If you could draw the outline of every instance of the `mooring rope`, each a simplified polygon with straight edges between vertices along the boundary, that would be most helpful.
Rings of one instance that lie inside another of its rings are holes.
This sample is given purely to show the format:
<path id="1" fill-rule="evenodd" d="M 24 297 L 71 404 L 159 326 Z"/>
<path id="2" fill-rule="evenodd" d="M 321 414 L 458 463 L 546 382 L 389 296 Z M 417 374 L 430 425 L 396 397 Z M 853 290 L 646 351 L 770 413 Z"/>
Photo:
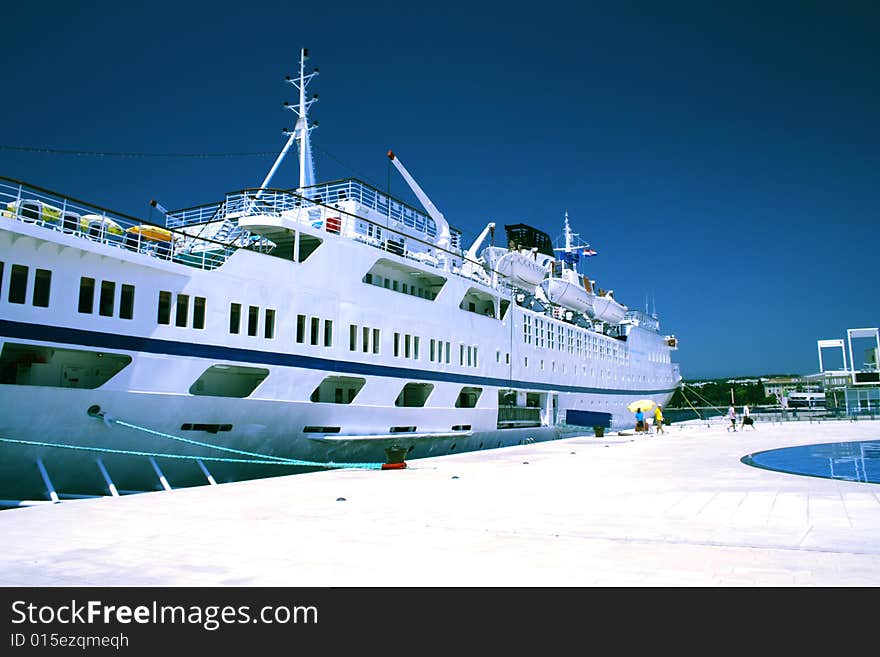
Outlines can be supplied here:
<path id="1" fill-rule="evenodd" d="M 180 437 L 120 420 L 102 413 L 89 413 L 91 417 L 102 419 L 107 423 L 115 424 L 152 435 L 198 446 L 246 456 L 251 458 L 243 459 L 224 457 L 196 456 L 180 454 L 158 453 L 115 449 L 91 446 L 4 438 L 0 437 L 0 441 L 10 443 L 44 447 L 49 447 L 137 456 L 212 461 L 217 462 L 240 463 L 266 465 L 278 465 L 329 468 L 381 469 L 382 463 L 348 463 L 308 461 L 246 451 Z"/>

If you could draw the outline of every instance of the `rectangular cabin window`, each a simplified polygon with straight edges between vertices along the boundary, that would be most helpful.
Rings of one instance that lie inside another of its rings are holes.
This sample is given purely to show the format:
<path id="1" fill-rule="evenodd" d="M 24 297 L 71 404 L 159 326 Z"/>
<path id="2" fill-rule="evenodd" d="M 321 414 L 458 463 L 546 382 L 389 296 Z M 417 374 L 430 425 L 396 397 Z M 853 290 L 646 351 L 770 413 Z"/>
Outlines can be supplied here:
<path id="1" fill-rule="evenodd" d="M 248 319 L 248 335 L 254 337 L 257 335 L 258 330 L 259 312 L 259 308 L 255 306 L 249 306 Z"/>
<path id="2" fill-rule="evenodd" d="M 102 316 L 112 317 L 114 315 L 115 293 L 115 282 L 111 281 L 102 281 L 99 300 L 99 314 Z"/>
<path id="3" fill-rule="evenodd" d="M 171 300 L 171 293 L 167 291 L 160 291 L 158 300 L 157 323 L 166 325 L 170 324 Z"/>
<path id="4" fill-rule="evenodd" d="M 177 297 L 176 310 L 175 325 L 179 327 L 185 327 L 188 325 L 189 303 L 189 295 L 182 294 L 178 294 Z"/>
<path id="5" fill-rule="evenodd" d="M 232 334 L 240 334 L 241 312 L 241 304 L 237 303 L 231 303 L 230 308 L 230 317 L 229 332 Z"/>
<path id="6" fill-rule="evenodd" d="M 333 325 L 332 320 L 326 319 L 324 322 L 324 347 L 332 347 L 332 343 Z"/>
<path id="7" fill-rule="evenodd" d="M 2 293 L 2 285 L 3 279 L 4 265 L 3 261 L 0 261 L 0 293 Z"/>
<path id="8" fill-rule="evenodd" d="M 264 326 L 264 337 L 267 339 L 274 339 L 275 317 L 275 309 L 265 309 Z"/>
<path id="9" fill-rule="evenodd" d="M 445 363 L 448 364 L 450 363 L 450 342 L 447 341 L 445 344 Z"/>
<path id="10" fill-rule="evenodd" d="M 311 317 L 310 338 L 310 345 L 319 345 L 320 319 L 316 317 Z"/>
<path id="11" fill-rule="evenodd" d="M 372 331 L 372 354 L 380 354 L 380 329 L 374 328 Z"/>
<path id="12" fill-rule="evenodd" d="M 463 367 L 465 360 L 465 346 L 462 344 L 460 344 L 460 360 L 459 364 Z"/>
<path id="13" fill-rule="evenodd" d="M 366 327 L 362 327 L 362 351 L 365 353 L 369 353 L 370 331 L 369 327 L 364 326 Z"/>
<path id="14" fill-rule="evenodd" d="M 357 326 L 352 324 L 350 327 L 350 333 L 349 337 L 350 339 L 350 346 L 349 344 L 350 351 L 357 351 Z"/>
<path id="15" fill-rule="evenodd" d="M 121 287 L 120 310 L 120 318 L 127 319 L 133 319 L 134 297 L 134 291 L 135 289 L 133 285 L 123 284 Z"/>
<path id="16" fill-rule="evenodd" d="M 205 329 L 206 304 L 206 298 L 197 296 L 194 299 L 193 322 L 193 328 L 198 329 Z"/>
<path id="17" fill-rule="evenodd" d="M 413 336 L 413 358 L 418 361 L 420 357 L 420 338 L 417 336 Z"/>
<path id="18" fill-rule="evenodd" d="M 20 265 L 13 265 L 11 270 L 10 285 L 8 300 L 11 303 L 24 304 L 26 296 L 28 273 L 28 267 Z"/>
<path id="19" fill-rule="evenodd" d="M 404 339 L 404 358 L 411 358 L 411 334 L 405 334 Z"/>
<path id="20" fill-rule="evenodd" d="M 299 314 L 298 313 L 296 323 L 296 343 L 305 343 L 305 315 Z"/>
<path id="21" fill-rule="evenodd" d="M 48 307 L 50 294 L 51 280 L 51 271 L 37 268 L 35 272 L 35 282 L 32 300 L 33 305 L 39 307 Z"/>
<path id="22" fill-rule="evenodd" d="M 393 353 L 394 357 L 400 357 L 400 334 L 397 332 L 395 332 L 393 342 Z"/>
<path id="23" fill-rule="evenodd" d="M 429 346 L 429 360 L 430 362 L 434 362 L 435 358 L 435 346 L 436 342 L 435 339 L 430 339 Z"/>

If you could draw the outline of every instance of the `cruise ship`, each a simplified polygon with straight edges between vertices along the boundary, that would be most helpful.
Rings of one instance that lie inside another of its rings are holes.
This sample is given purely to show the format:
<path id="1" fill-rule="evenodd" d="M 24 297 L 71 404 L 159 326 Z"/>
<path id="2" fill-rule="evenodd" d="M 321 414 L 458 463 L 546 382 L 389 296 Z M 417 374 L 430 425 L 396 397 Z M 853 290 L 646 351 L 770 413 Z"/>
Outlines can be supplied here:
<path id="1" fill-rule="evenodd" d="M 682 377 L 672 358 L 678 339 L 661 333 L 657 315 L 628 308 L 580 270 L 591 249 L 572 229 L 562 208 L 557 217 L 565 239 L 556 247 L 546 232 L 513 218 L 503 228 L 490 222 L 468 245 L 393 152 L 386 154 L 423 207 L 417 208 L 355 178 L 317 183 L 312 158 L 309 86 L 318 71 L 306 72 L 307 51 L 302 49 L 298 75 L 287 79 L 299 93 L 296 125 L 261 186 L 231 192 L 210 203 L 168 212 L 154 201 L 156 221 L 152 223 L 11 178 L 0 178 L 0 502 L 5 505 L 152 490 L 326 467 L 370 467 L 396 460 L 489 449 L 635 425 L 627 404 L 643 398 L 665 406 Z M 299 185 L 288 190 L 271 185 L 280 163 L 295 144 L 299 154 Z"/>

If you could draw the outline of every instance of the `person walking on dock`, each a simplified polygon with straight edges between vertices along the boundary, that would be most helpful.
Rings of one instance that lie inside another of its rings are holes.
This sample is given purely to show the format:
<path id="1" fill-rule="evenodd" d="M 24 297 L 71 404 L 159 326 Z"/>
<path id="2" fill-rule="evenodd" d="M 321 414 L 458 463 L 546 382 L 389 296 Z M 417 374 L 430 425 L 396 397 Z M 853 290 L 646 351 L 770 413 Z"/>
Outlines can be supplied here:
<path id="1" fill-rule="evenodd" d="M 742 423 L 740 428 L 744 430 L 744 426 L 749 425 L 755 430 L 754 421 L 750 416 L 750 410 L 748 405 L 743 405 L 743 414 Z"/>
<path id="2" fill-rule="evenodd" d="M 659 404 L 655 409 L 654 414 L 654 424 L 657 435 L 665 433 L 663 426 L 664 420 L 662 412 L 662 408 Z"/>
<path id="3" fill-rule="evenodd" d="M 731 424 L 727 429 L 728 433 L 732 428 L 735 433 L 736 431 L 736 413 L 735 408 L 732 404 L 728 410 L 727 414 Z"/>

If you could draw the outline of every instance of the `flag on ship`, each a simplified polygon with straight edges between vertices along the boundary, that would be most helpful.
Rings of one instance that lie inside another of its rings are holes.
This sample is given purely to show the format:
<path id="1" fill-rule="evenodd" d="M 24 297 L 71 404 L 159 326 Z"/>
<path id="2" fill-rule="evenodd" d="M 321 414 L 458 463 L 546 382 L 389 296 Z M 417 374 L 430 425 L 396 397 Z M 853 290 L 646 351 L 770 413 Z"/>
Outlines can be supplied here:
<path id="1" fill-rule="evenodd" d="M 596 251 L 590 248 L 589 248 L 582 250 L 582 255 L 586 256 L 588 257 L 597 255 Z"/>

